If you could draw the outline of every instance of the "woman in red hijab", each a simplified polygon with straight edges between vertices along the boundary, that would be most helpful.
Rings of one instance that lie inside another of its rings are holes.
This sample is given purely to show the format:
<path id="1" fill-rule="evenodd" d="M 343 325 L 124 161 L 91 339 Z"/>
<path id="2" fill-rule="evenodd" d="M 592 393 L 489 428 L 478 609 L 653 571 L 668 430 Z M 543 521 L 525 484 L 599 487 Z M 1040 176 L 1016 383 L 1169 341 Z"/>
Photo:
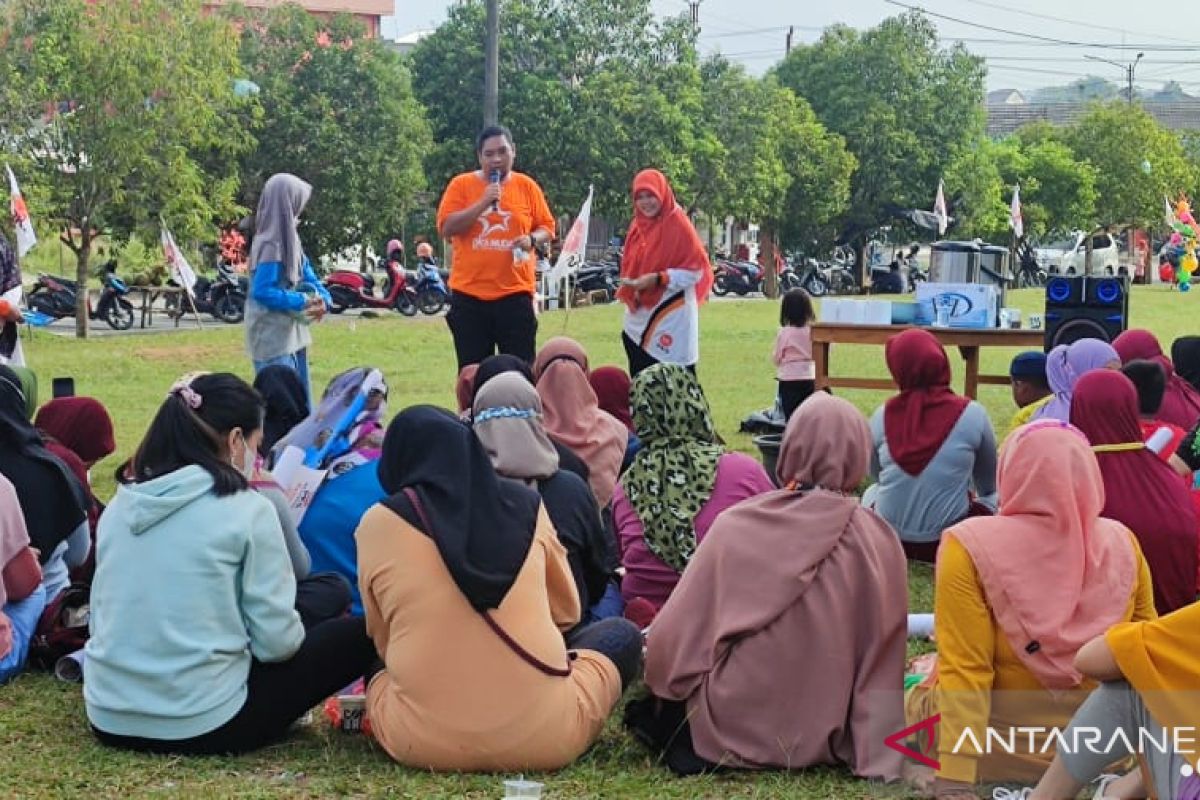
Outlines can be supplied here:
<path id="1" fill-rule="evenodd" d="M 1133 360 L 1150 360 L 1162 365 L 1167 374 L 1167 388 L 1157 419 L 1177 426 L 1188 431 L 1200 420 L 1200 393 L 1185 380 L 1176 374 L 1172 361 L 1165 356 L 1158 340 L 1151 332 L 1141 329 L 1133 329 L 1120 334 L 1113 342 L 1113 346 L 1120 356 L 1123 365 Z"/>
<path id="2" fill-rule="evenodd" d="M 621 285 L 616 296 L 626 307 L 622 338 L 628 358 L 631 376 L 656 363 L 664 362 L 693 367 L 698 360 L 698 305 L 707 299 L 713 280 L 712 268 L 706 251 L 684 209 L 678 205 L 666 177 L 659 170 L 647 169 L 638 173 L 633 182 L 632 192 L 635 214 L 627 235 L 621 266 Z"/>
<path id="3" fill-rule="evenodd" d="M 1137 392 L 1131 381 L 1119 372 L 1105 370 L 1088 373 L 1076 384 L 1070 413 L 1072 423 L 1087 436 L 1096 454 L 1105 487 L 1105 500 L 1102 516 L 1123 523 L 1137 537 L 1150 569 L 1157 611 L 1164 615 L 1195 602 L 1197 592 L 1198 525 L 1196 513 L 1187 486 L 1173 470 L 1144 445 L 1139 424 Z"/>
<path id="4" fill-rule="evenodd" d="M 886 364 L 901 391 L 874 414 L 871 424 L 874 446 L 870 475 L 876 482 L 862 500 L 895 528 L 910 559 L 932 562 L 943 530 L 971 515 L 993 513 L 996 501 L 996 442 L 990 419 L 981 405 L 952 392 L 950 366 L 942 345 L 927 331 L 912 328 L 889 339 L 885 351 Z"/>
<path id="5" fill-rule="evenodd" d="M 86 490 L 88 506 L 87 510 L 92 547 L 86 562 L 72 573 L 72 579 L 90 582 L 95 563 L 95 533 L 104 505 L 93 493 L 90 483 L 90 471 L 95 464 L 115 452 L 114 426 L 110 415 L 100 401 L 90 397 L 64 397 L 57 398 L 42 406 L 37 413 L 34 423 L 43 435 L 47 449 L 65 463 Z"/>

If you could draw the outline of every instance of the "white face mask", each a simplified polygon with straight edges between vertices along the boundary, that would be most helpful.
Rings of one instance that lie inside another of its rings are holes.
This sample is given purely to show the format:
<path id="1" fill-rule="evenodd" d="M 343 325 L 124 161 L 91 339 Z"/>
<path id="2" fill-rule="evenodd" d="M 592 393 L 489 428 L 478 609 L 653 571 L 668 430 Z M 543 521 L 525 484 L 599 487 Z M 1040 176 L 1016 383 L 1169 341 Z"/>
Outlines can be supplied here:
<path id="1" fill-rule="evenodd" d="M 249 447 L 248 443 L 243 433 L 242 438 L 243 449 L 242 452 L 241 464 L 231 461 L 232 466 L 240 472 L 245 477 L 247 481 L 253 480 L 257 461 L 257 454 Z"/>

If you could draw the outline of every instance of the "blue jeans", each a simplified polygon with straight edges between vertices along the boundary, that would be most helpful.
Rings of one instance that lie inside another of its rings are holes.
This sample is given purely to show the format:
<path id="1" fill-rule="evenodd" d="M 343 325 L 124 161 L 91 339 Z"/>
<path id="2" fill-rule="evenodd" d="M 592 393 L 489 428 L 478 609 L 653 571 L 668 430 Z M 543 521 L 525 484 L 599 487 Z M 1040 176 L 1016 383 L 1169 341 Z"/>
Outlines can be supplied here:
<path id="1" fill-rule="evenodd" d="M 307 359 L 307 351 L 306 347 L 294 353 L 283 355 L 263 361 L 254 360 L 253 364 L 256 375 L 268 366 L 285 366 L 291 368 L 297 373 L 308 394 L 309 407 L 314 409 Z"/>
<path id="2" fill-rule="evenodd" d="M 12 631 L 12 648 L 8 654 L 0 660 L 0 684 L 7 682 L 18 674 L 23 669 L 31 641 L 46 604 L 45 588 L 39 585 L 33 593 L 24 600 L 7 603 L 3 608 L 3 612 L 10 620 Z"/>

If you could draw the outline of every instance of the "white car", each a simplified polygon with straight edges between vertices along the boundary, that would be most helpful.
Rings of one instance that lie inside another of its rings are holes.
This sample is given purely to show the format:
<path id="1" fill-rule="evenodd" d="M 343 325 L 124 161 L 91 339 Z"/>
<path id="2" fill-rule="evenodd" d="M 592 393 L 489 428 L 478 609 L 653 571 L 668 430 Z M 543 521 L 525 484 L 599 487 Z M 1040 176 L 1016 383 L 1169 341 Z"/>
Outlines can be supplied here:
<path id="1" fill-rule="evenodd" d="M 1097 275 L 1117 275 L 1120 267 L 1119 248 L 1116 239 L 1108 232 L 1100 232 L 1092 235 L 1092 248 L 1091 273 Z M 1084 232 L 1076 231 L 1074 241 L 1058 263 L 1052 266 L 1051 271 L 1066 275 L 1085 274 L 1086 238 Z"/>

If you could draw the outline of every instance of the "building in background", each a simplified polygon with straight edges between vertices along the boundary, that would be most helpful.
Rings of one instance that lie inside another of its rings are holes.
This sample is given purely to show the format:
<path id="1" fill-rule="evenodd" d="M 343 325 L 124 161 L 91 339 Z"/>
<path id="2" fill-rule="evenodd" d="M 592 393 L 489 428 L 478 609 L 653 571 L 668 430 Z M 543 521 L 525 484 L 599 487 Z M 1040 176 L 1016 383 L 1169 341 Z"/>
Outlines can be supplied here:
<path id="1" fill-rule="evenodd" d="M 434 33 L 434 30 L 416 30 L 400 36 L 391 41 L 391 45 L 402 55 L 406 54 L 412 51 L 421 40 Z"/>
<path id="2" fill-rule="evenodd" d="M 366 25 L 369 37 L 380 37 L 382 17 L 394 14 L 393 0 L 239 0 L 247 8 L 268 8 L 282 5 L 286 2 L 293 2 L 316 16 L 327 17 L 340 13 L 352 14 Z M 230 4 L 233 0 L 206 0 L 205 6 L 211 8 Z"/>

